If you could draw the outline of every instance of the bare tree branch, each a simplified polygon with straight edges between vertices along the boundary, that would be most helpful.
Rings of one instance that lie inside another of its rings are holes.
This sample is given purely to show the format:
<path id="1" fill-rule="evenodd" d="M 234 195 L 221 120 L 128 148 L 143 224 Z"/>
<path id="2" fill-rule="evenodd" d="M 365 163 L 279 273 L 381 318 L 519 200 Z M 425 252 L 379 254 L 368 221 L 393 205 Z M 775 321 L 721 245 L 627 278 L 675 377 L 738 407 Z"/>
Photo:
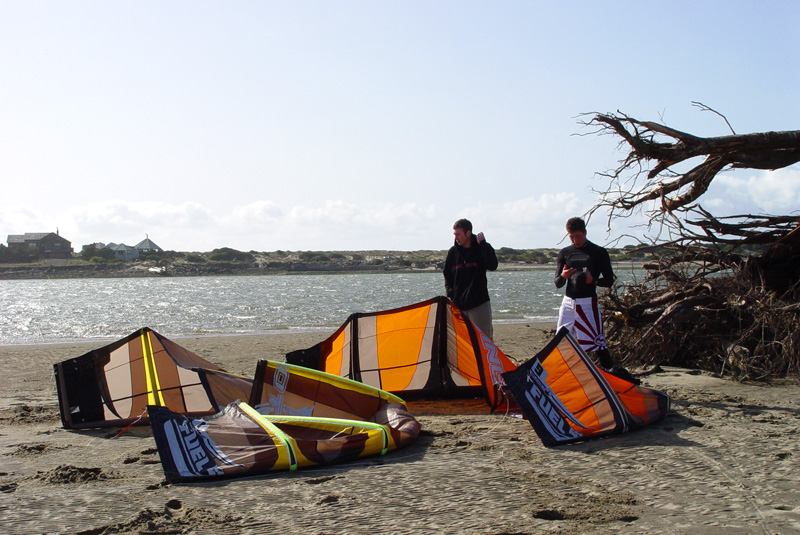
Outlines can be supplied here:
<path id="1" fill-rule="evenodd" d="M 736 133 L 730 123 L 724 115 L 713 109 L 700 102 L 692 101 L 692 104 L 704 111 L 710 111 L 721 117 L 726 123 L 731 131 L 731 133 L 735 135 Z"/>
<path id="2" fill-rule="evenodd" d="M 694 202 L 706 191 L 716 175 L 727 168 L 777 169 L 800 162 L 800 131 L 771 132 L 713 137 L 698 137 L 652 121 L 641 121 L 619 112 L 615 114 L 597 114 L 586 124 L 597 127 L 599 133 L 612 133 L 618 135 L 631 149 L 617 169 L 602 175 L 610 178 L 614 186 L 619 190 L 616 196 L 607 195 L 604 201 L 612 209 L 627 211 L 650 201 L 661 200 L 659 210 L 666 212 L 680 210 Z M 700 163 L 684 173 L 671 170 L 677 165 L 698 157 L 706 158 Z M 639 188 L 621 189 L 622 178 L 629 173 L 633 175 L 633 182 L 645 180 Z M 672 141 L 660 141 L 666 137 Z"/>
<path id="3" fill-rule="evenodd" d="M 649 216 L 648 237 L 639 238 L 638 252 L 651 255 L 644 267 L 648 275 L 640 283 L 615 288 L 604 300 L 608 323 L 607 335 L 612 351 L 628 364 L 667 364 L 733 372 L 742 377 L 757 378 L 800 371 L 800 330 L 795 328 L 800 315 L 800 220 L 798 213 L 783 215 L 751 214 L 717 217 L 699 204 L 715 177 L 728 168 L 778 169 L 800 162 L 800 130 L 737 135 L 724 115 L 699 102 L 692 103 L 703 111 L 710 111 L 723 118 L 733 134 L 716 137 L 700 137 L 651 121 L 641 121 L 620 112 L 613 114 L 596 114 L 582 124 L 593 127 L 595 134 L 618 136 L 629 150 L 616 169 L 597 175 L 608 182 L 588 216 L 602 208 L 607 210 L 609 229 L 614 220 L 643 212 Z"/>

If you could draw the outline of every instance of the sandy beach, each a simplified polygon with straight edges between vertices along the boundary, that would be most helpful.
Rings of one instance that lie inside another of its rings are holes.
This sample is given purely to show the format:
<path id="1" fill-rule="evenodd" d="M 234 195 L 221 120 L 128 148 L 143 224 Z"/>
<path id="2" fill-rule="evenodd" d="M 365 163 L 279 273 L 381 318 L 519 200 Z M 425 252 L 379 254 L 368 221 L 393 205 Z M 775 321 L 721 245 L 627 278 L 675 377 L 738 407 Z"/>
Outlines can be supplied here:
<path id="1" fill-rule="evenodd" d="M 104 343 L 0 347 L 0 528 L 10 534 L 210 533 L 249 534 L 364 534 L 368 533 L 427 534 L 452 533 L 499 535 L 551 533 L 786 534 L 800 532 L 800 385 L 794 382 L 766 385 L 744 384 L 698 372 L 671 368 L 643 378 L 643 382 L 672 396 L 672 410 L 664 421 L 637 432 L 556 448 L 545 448 L 527 421 L 475 410 L 442 415 L 418 414 L 423 433 L 411 447 L 359 462 L 244 479 L 189 485 L 166 484 L 149 427 L 135 427 L 115 437 L 116 430 L 67 431 L 60 425 L 52 364 L 84 353 Z M 259 358 L 282 360 L 286 352 L 311 346 L 330 333 L 314 333 L 174 339 L 179 343 L 231 372 L 252 376 Z M 522 363 L 547 342 L 554 326 L 546 324 L 496 325 L 495 342 L 512 358 Z"/>

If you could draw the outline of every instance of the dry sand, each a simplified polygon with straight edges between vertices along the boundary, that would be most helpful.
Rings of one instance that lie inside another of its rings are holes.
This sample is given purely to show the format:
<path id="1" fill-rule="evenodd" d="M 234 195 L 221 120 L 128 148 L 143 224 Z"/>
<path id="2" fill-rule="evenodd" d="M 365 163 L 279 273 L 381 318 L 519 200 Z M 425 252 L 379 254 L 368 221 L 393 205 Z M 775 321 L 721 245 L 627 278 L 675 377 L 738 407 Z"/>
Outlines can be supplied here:
<path id="1" fill-rule="evenodd" d="M 416 444 L 385 456 L 343 465 L 222 482 L 186 485 L 166 485 L 150 429 L 136 427 L 115 438 L 109 430 L 69 431 L 61 429 L 51 365 L 104 344 L 94 343 L 0 348 L 0 532 L 15 534 L 62 533 L 170 533 L 291 534 L 442 533 L 497 534 L 559 533 L 786 534 L 800 532 L 800 387 L 795 383 L 769 386 L 744 384 L 675 368 L 644 378 L 644 383 L 669 393 L 674 405 L 666 420 L 640 431 L 564 447 L 544 448 L 527 421 L 484 413 L 417 416 L 424 429 Z M 311 346 L 329 333 L 177 339 L 179 343 L 232 372 L 252 376 L 258 358 L 280 360 L 287 351 Z M 534 354 L 550 338 L 550 325 L 496 325 L 496 343 L 519 362 Z"/>

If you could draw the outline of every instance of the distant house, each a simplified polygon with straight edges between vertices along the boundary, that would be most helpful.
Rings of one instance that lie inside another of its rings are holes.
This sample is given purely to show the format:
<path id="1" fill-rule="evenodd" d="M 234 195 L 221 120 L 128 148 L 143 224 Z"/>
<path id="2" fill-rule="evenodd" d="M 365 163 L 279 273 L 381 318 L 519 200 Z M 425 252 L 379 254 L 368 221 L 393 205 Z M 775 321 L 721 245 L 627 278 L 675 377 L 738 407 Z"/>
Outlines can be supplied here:
<path id="1" fill-rule="evenodd" d="M 129 246 L 124 244 L 110 244 L 106 246 L 106 247 L 114 251 L 115 259 L 125 261 L 131 261 L 135 260 L 139 258 L 139 250 L 134 247 Z"/>
<path id="2" fill-rule="evenodd" d="M 20 249 L 35 250 L 40 257 L 47 259 L 66 259 L 70 258 L 73 251 L 71 246 L 71 242 L 60 236 L 58 232 L 54 233 L 26 233 L 22 235 L 8 235 L 7 242 L 9 249 L 19 248 Z"/>
<path id="3" fill-rule="evenodd" d="M 98 249 L 105 248 L 114 251 L 114 258 L 123 261 L 130 261 L 137 260 L 142 253 L 155 252 L 162 252 L 164 251 L 148 237 L 132 247 L 124 244 L 111 242 L 105 245 L 101 243 L 94 244 Z"/>
<path id="4" fill-rule="evenodd" d="M 140 253 L 156 252 L 161 253 L 164 251 L 160 247 L 151 240 L 150 241 L 149 236 L 134 246 Z"/>

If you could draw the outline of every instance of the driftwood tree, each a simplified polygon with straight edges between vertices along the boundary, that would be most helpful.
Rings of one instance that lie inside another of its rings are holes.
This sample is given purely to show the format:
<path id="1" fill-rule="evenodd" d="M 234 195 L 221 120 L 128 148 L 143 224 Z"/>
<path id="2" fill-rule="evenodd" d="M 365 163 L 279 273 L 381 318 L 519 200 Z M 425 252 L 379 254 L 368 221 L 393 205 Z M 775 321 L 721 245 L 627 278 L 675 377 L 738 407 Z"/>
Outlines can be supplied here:
<path id="1" fill-rule="evenodd" d="M 609 343 L 616 356 L 628 365 L 678 365 L 732 373 L 742 378 L 762 378 L 800 371 L 800 240 L 799 214 L 775 215 L 748 214 L 718 217 L 702 207 L 699 201 L 717 175 L 732 168 L 778 169 L 800 162 L 800 131 L 772 132 L 701 138 L 652 121 L 641 121 L 618 112 L 614 114 L 593 114 L 584 123 L 596 133 L 618 136 L 629 151 L 616 169 L 600 175 L 608 182 L 591 214 L 603 209 L 609 213 L 608 224 L 638 212 L 648 215 L 648 238 L 639 238 L 640 245 L 652 258 L 645 266 L 647 277 L 633 286 L 615 287 L 604 300 Z M 715 112 L 702 104 L 694 103 L 705 110 Z"/>

